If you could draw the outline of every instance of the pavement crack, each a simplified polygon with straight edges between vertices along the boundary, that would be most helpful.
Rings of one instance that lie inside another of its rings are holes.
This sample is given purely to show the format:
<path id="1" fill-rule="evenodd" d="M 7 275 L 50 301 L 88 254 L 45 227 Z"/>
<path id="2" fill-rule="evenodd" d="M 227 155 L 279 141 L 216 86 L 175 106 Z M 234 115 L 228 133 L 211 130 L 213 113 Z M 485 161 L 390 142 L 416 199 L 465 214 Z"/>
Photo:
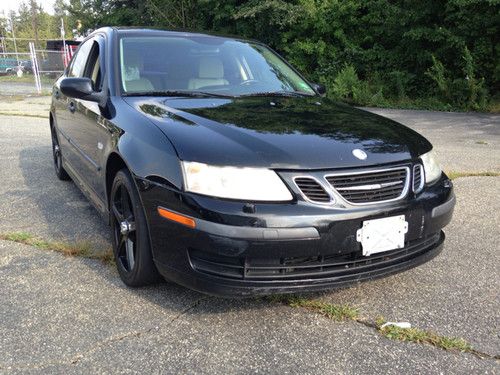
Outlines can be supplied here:
<path id="1" fill-rule="evenodd" d="M 198 299 L 191 305 L 182 311 L 180 313 L 170 320 L 169 324 L 166 325 L 169 326 L 175 322 L 177 320 L 188 313 L 190 311 L 197 307 L 201 302 L 209 298 L 208 296 L 203 296 L 205 297 L 201 297 Z"/>
<path id="2" fill-rule="evenodd" d="M 91 354 L 103 347 L 133 337 L 139 337 L 149 333 L 155 329 L 154 327 L 145 330 L 128 332 L 120 335 L 108 338 L 98 343 L 93 347 L 83 353 L 77 354 L 68 361 L 72 364 L 76 364 L 87 355 Z"/>
<path id="3" fill-rule="evenodd" d="M 431 347 L 438 349 L 449 351 L 456 353 L 468 353 L 474 355 L 480 359 L 496 360 L 496 361 L 500 360 L 500 355 L 495 355 L 491 354 L 472 348 L 468 349 L 464 351 L 452 350 L 443 348 L 430 344 Z M 375 322 L 371 321 L 361 318 L 353 319 L 353 321 L 357 323 L 365 326 L 369 328 L 374 329 L 377 333 L 381 334 L 385 337 L 381 331 L 379 326 Z M 411 342 L 419 344 L 424 344 L 424 342 L 402 341 L 403 342 Z"/>
<path id="4" fill-rule="evenodd" d="M 387 329 L 382 328 L 382 323 L 361 317 L 358 309 L 347 305 L 338 305 L 332 304 L 318 300 L 311 300 L 299 297 L 293 297 L 281 295 L 267 297 L 268 301 L 281 303 L 293 308 L 301 308 L 323 316 L 330 320 L 337 321 L 351 321 L 369 328 L 385 338 L 396 341 L 425 345 L 438 349 L 456 353 L 465 353 L 472 354 L 480 359 L 500 361 L 500 355 L 490 354 L 476 349 L 464 340 L 460 338 L 452 338 L 440 335 L 434 332 L 417 328 L 397 329 L 393 332 L 386 332 Z"/>
<path id="5" fill-rule="evenodd" d="M 84 351 L 76 354 L 68 358 L 55 361 L 44 362 L 35 364 L 29 364 L 9 366 L 3 365 L 0 364 L 0 370 L 7 370 L 11 371 L 16 370 L 39 369 L 50 366 L 57 365 L 75 365 L 87 356 L 109 345 L 132 338 L 136 338 L 147 335 L 153 332 L 157 332 L 164 328 L 166 328 L 198 306 L 201 302 L 209 298 L 207 295 L 199 298 L 182 310 L 168 321 L 166 325 L 151 327 L 147 329 L 132 331 L 109 337 L 101 341 Z"/>
<path id="6" fill-rule="evenodd" d="M 150 333 L 154 331 L 158 332 L 162 327 L 152 327 L 144 330 L 130 332 L 113 337 L 107 339 L 102 341 L 92 348 L 83 353 L 78 354 L 73 357 L 70 361 L 71 364 L 76 364 L 87 355 L 94 353 L 98 349 L 129 338 L 139 337 Z M 184 309 L 178 314 L 171 319 L 163 328 L 167 327 L 186 314 L 197 306 L 208 297 L 201 297 L 193 303 Z"/>

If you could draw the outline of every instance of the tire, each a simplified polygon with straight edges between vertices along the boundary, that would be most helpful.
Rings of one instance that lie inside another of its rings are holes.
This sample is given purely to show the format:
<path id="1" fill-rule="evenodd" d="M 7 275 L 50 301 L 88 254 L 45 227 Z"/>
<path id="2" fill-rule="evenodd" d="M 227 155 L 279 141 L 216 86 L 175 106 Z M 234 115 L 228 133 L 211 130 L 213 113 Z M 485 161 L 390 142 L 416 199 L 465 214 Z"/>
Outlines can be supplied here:
<path id="1" fill-rule="evenodd" d="M 136 188 L 129 170 L 123 169 L 116 174 L 112 185 L 110 197 L 110 207 L 111 225 L 113 233 L 113 248 L 115 259 L 120 277 L 127 286 L 136 287 L 148 285 L 159 282 L 161 278 L 153 261 L 146 219 L 142 205 Z"/>
<path id="2" fill-rule="evenodd" d="M 53 126 L 51 126 L 52 149 L 54 166 L 57 177 L 61 180 L 65 181 L 70 180 L 70 177 L 65 170 L 62 165 L 62 154 L 57 136 L 56 132 Z"/>

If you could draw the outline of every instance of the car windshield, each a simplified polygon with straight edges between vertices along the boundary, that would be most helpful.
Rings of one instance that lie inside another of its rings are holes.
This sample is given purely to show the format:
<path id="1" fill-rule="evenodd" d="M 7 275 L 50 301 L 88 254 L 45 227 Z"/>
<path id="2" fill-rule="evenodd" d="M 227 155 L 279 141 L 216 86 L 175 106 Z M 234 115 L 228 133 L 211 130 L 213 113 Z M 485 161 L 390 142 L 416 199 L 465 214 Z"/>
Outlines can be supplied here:
<path id="1" fill-rule="evenodd" d="M 143 94 L 162 95 L 185 95 L 190 96 L 211 94 L 215 96 L 288 95 L 315 95 L 314 89 L 278 56 L 268 48 L 260 44 L 217 37 L 194 36 L 153 36 L 139 37 L 125 36 L 120 39 L 120 75 L 122 89 L 125 95 L 139 95 Z"/>

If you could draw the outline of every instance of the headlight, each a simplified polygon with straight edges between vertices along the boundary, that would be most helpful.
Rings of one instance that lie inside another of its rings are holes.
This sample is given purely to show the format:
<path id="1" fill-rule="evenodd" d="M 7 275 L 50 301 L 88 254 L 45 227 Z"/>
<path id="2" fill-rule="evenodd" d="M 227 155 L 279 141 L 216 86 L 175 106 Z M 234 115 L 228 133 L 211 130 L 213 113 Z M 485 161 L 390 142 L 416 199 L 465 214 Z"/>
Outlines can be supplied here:
<path id="1" fill-rule="evenodd" d="M 420 156 L 423 163 L 425 175 L 425 183 L 431 183 L 437 180 L 442 175 L 442 171 L 437 161 L 435 152 L 433 150 Z"/>
<path id="2" fill-rule="evenodd" d="M 258 168 L 219 166 L 213 166 L 196 162 L 181 162 L 184 175 L 185 189 L 191 192 L 222 198 L 257 201 L 288 201 L 292 199 L 292 195 L 280 178 L 274 171 L 268 169 Z"/>

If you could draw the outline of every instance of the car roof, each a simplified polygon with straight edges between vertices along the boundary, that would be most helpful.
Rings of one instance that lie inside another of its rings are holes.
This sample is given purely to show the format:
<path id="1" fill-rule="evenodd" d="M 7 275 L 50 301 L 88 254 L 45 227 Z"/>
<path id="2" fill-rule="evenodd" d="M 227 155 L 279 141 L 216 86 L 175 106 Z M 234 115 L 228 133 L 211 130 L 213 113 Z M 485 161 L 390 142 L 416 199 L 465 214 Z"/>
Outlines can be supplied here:
<path id="1" fill-rule="evenodd" d="M 105 27 L 95 30 L 92 34 L 99 32 L 103 32 L 108 33 L 113 31 L 120 35 L 134 34 L 135 35 L 140 34 L 144 35 L 159 36 L 198 37 L 217 38 L 242 41 L 262 44 L 260 41 L 254 40 L 232 35 L 226 35 L 214 33 L 200 32 L 181 30 L 169 30 L 157 28 L 150 28 L 131 26 L 114 26 L 112 27 Z"/>

